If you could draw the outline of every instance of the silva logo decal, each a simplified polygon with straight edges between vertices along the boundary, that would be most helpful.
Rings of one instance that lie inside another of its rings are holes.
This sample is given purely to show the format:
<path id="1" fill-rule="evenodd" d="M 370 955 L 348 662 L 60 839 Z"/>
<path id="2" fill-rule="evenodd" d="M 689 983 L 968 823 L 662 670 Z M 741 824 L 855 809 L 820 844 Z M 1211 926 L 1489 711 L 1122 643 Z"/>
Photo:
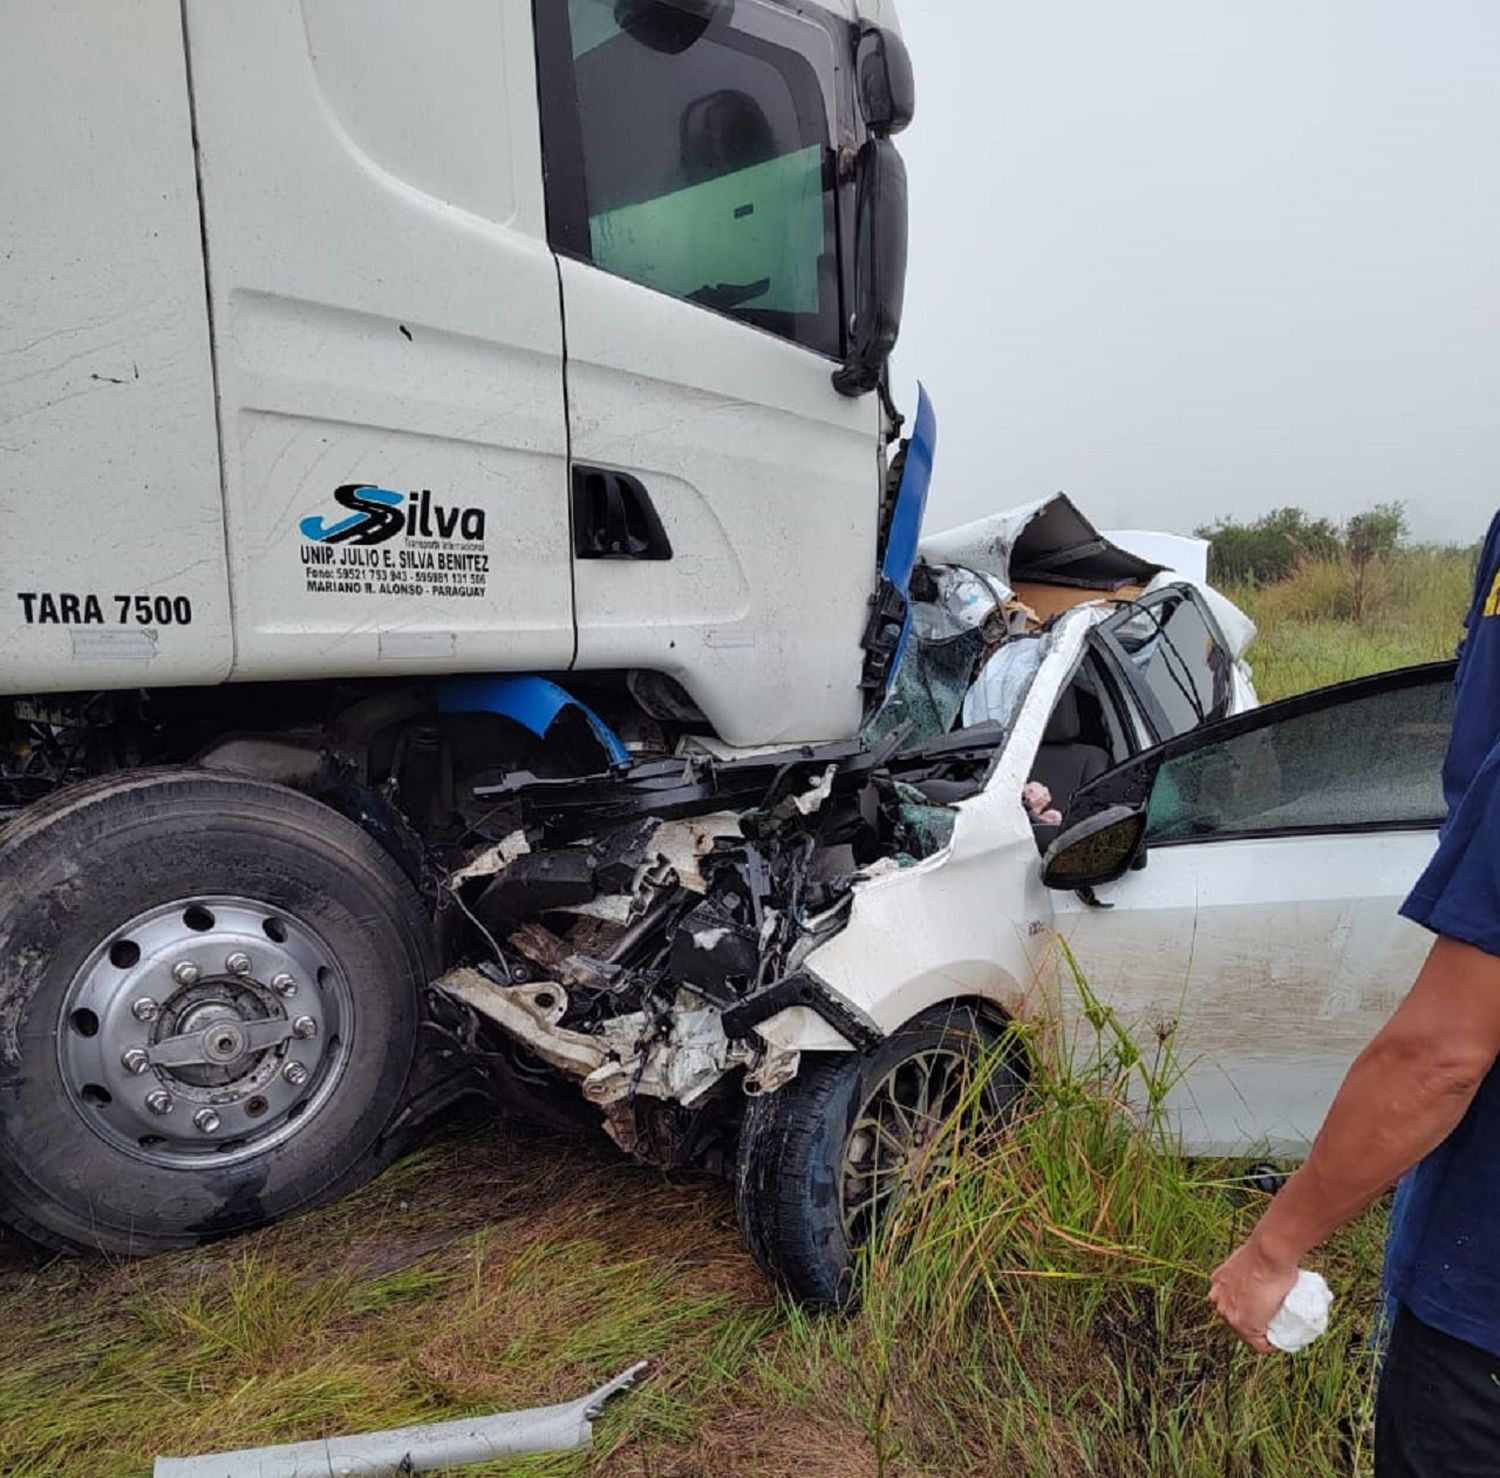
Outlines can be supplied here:
<path id="1" fill-rule="evenodd" d="M 447 507 L 435 501 L 429 489 L 403 493 L 367 484 L 345 484 L 334 490 L 333 500 L 349 513 L 334 519 L 315 514 L 299 520 L 307 593 L 314 594 L 471 598 L 485 595 L 489 557 L 485 547 L 486 511 L 478 507 Z"/>
<path id="2" fill-rule="evenodd" d="M 353 512 L 329 525 L 320 514 L 302 519 L 299 529 L 307 539 L 320 543 L 377 546 L 400 534 L 445 540 L 457 537 L 461 540 L 483 542 L 485 531 L 485 510 L 474 507 L 449 509 L 435 502 L 429 489 L 404 494 L 372 485 L 346 484 L 335 489 L 334 501 Z"/>

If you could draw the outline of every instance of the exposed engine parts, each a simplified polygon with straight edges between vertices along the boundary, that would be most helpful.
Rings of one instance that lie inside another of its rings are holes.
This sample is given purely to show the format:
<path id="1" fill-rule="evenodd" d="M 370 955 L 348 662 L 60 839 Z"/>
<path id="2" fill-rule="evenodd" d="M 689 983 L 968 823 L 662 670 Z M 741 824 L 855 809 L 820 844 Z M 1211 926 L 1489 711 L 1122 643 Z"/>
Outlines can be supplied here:
<path id="1" fill-rule="evenodd" d="M 978 792 L 1003 731 L 985 725 L 933 743 L 906 748 L 904 727 L 881 741 L 809 747 L 759 758 L 722 761 L 701 752 L 637 766 L 626 774 L 552 783 L 520 775 L 483 791 L 517 827 L 453 872 L 446 883 L 459 909 L 490 943 L 490 960 L 451 971 L 434 986 L 501 1030 L 558 1073 L 579 1081 L 584 1098 L 604 1112 L 608 1132 L 630 1152 L 676 1160 L 681 1145 L 661 1143 L 659 1107 L 671 1103 L 692 1114 L 738 1069 L 750 1096 L 773 1091 L 797 1074 L 799 1054 L 772 1045 L 756 1028 L 792 1005 L 810 1008 L 855 1049 L 873 1045 L 882 1035 L 872 1022 L 803 967 L 808 954 L 846 924 L 856 884 L 883 869 L 912 865 L 947 844 L 955 802 Z"/>

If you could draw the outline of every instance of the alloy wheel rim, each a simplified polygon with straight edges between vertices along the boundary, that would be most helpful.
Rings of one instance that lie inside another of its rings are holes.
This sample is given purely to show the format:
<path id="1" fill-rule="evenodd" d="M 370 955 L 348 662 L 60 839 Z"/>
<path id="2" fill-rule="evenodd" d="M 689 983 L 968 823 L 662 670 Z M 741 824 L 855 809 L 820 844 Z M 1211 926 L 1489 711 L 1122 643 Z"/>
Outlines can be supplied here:
<path id="1" fill-rule="evenodd" d="M 879 1218 L 888 1211 L 917 1164 L 925 1162 L 943 1126 L 960 1107 L 973 1063 L 962 1051 L 935 1047 L 905 1059 L 883 1077 L 864 1102 L 848 1134 L 839 1179 L 839 1209 L 846 1245 L 852 1253 L 869 1244 Z"/>

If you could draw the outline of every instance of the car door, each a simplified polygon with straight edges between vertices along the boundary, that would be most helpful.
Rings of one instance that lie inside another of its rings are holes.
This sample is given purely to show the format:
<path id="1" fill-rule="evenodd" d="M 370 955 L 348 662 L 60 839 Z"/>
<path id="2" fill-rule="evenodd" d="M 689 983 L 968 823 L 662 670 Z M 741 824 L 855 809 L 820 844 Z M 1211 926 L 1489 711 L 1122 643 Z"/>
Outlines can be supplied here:
<path id="1" fill-rule="evenodd" d="M 564 0 L 537 9 L 549 234 L 558 253 L 565 323 L 579 669 L 643 668 L 680 678 L 721 737 L 732 744 L 845 737 L 861 720 L 861 642 L 876 565 L 882 470 L 878 396 L 843 397 L 831 383 L 844 349 L 852 151 L 861 141 L 850 81 L 853 29 L 831 10 L 742 0 L 732 6 Z M 612 517 L 635 541 L 608 537 Z"/>
<path id="2" fill-rule="evenodd" d="M 1050 863 L 1068 848 L 1071 827 L 1111 805 L 1128 807 L 1144 824 L 1144 848 L 1123 876 L 1089 890 L 1053 893 L 1055 926 L 1092 992 L 1148 1052 L 1170 1039 L 1178 1078 L 1167 1100 L 1172 1121 L 1190 1153 L 1295 1154 L 1306 1148 L 1352 1058 L 1385 1021 L 1412 981 L 1430 943 L 1424 931 L 1398 918 L 1397 909 L 1431 855 L 1444 812 L 1440 773 L 1451 721 L 1452 664 L 1434 664 L 1326 689 L 1203 727 L 1137 757 L 1078 792 Z M 1064 1015 L 1081 1003 L 1064 970 Z"/>

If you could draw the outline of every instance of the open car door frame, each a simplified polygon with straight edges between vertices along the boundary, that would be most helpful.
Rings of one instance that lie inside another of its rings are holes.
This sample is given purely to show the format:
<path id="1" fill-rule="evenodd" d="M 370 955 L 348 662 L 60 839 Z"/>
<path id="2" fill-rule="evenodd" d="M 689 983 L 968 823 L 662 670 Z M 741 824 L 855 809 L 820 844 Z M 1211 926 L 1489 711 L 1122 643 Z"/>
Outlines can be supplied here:
<path id="1" fill-rule="evenodd" d="M 1296 1156 L 1305 1151 L 1350 1063 L 1404 997 L 1428 948 L 1428 936 L 1396 912 L 1433 852 L 1445 813 L 1440 773 L 1451 722 L 1453 663 L 1437 663 L 1337 685 L 1204 726 L 1139 755 L 1078 791 L 1043 868 L 1054 895 L 1055 922 L 1091 991 L 1144 1048 L 1170 1039 L 1176 1080 L 1165 1102 L 1170 1121 L 1188 1154 Z M 1078 988 L 1063 979 L 1063 1020 L 1077 1019 Z"/>

